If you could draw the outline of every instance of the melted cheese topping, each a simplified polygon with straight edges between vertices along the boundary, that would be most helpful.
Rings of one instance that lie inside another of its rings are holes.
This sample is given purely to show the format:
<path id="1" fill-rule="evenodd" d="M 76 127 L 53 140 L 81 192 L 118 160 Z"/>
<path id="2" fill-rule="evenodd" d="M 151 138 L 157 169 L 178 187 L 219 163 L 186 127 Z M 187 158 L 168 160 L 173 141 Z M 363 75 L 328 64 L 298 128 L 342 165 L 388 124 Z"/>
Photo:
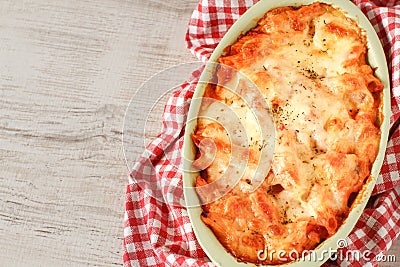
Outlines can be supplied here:
<path id="1" fill-rule="evenodd" d="M 340 11 L 326 4 L 317 3 L 299 8 L 287 7 L 271 10 L 258 22 L 258 26 L 236 41 L 220 59 L 221 63 L 243 74 L 255 84 L 270 107 L 275 126 L 275 151 L 269 172 L 263 174 L 261 184 L 255 189 L 252 185 L 260 164 L 265 165 L 266 161 L 262 152 L 265 141 L 260 124 L 265 116 L 253 111 L 255 99 L 245 102 L 251 94 L 248 86 L 239 75 L 221 67 L 217 74 L 219 85 L 208 85 L 204 96 L 223 102 L 232 112 L 228 115 L 211 104 L 203 106 L 194 139 L 197 143 L 206 138 L 212 139 L 216 145 L 215 159 L 203 170 L 197 180 L 198 193 L 204 204 L 202 219 L 214 232 L 221 243 L 239 260 L 256 263 L 273 264 L 285 263 L 290 259 L 282 260 L 277 258 L 261 260 L 257 257 L 258 251 L 265 248 L 288 251 L 295 250 L 300 253 L 306 249 L 312 249 L 337 231 L 349 212 L 352 197 L 362 188 L 377 154 L 380 136 L 379 126 L 380 94 L 383 87 L 366 62 L 366 39 L 361 29 Z M 223 197 L 213 201 L 213 192 L 202 191 L 200 187 L 216 181 L 217 188 L 226 188 L 228 181 L 236 184 Z M 232 166 L 231 161 L 245 153 L 232 153 L 234 146 L 249 148 L 246 166 Z M 237 168 L 243 168 L 240 178 L 235 176 Z M 217 183 L 222 174 L 231 178 Z M 244 129 L 243 138 L 238 132 Z M 228 131 L 226 125 L 230 125 L 232 130 Z"/>

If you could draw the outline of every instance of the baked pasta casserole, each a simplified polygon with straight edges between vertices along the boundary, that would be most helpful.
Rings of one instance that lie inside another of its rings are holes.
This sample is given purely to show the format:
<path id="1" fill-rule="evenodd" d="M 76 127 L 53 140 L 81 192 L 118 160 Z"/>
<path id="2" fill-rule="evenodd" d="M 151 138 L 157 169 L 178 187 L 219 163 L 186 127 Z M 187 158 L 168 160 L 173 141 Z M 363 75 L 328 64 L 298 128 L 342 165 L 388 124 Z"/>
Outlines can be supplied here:
<path id="1" fill-rule="evenodd" d="M 380 137 L 382 83 L 374 75 L 374 71 L 367 62 L 367 43 L 364 31 L 340 10 L 324 3 L 315 3 L 310 5 L 278 8 L 268 11 L 255 27 L 238 38 L 236 42 L 227 48 L 218 61 L 223 67 L 215 69 L 214 82 L 206 86 L 204 96 L 223 103 L 235 113 L 246 130 L 248 147 L 247 164 L 242 174 L 232 188 L 217 199 L 209 198 L 215 193 L 203 186 L 216 182 L 213 190 L 226 187 L 227 180 L 218 181 L 224 172 L 228 178 L 236 172 L 227 166 L 234 156 L 231 151 L 236 144 L 232 142 L 226 129 L 217 119 L 198 118 L 197 127 L 192 138 L 198 149 L 194 166 L 202 170 L 196 180 L 196 190 L 202 205 L 201 219 L 213 232 L 222 245 L 238 260 L 258 264 L 280 264 L 290 262 L 289 253 L 294 250 L 299 252 L 313 249 L 336 232 L 348 215 L 355 197 L 369 178 L 372 165 L 378 153 Z M 259 122 L 241 96 L 248 94 L 246 85 L 236 82 L 233 89 L 227 88 L 234 77 L 232 70 L 238 71 L 254 83 L 267 103 L 274 122 L 275 132 L 275 148 L 270 167 L 257 188 L 251 187 L 262 157 L 263 141 L 255 125 Z M 260 258 L 259 250 L 287 251 L 279 258 Z M 209 106 L 204 105 L 201 112 L 206 113 Z"/>

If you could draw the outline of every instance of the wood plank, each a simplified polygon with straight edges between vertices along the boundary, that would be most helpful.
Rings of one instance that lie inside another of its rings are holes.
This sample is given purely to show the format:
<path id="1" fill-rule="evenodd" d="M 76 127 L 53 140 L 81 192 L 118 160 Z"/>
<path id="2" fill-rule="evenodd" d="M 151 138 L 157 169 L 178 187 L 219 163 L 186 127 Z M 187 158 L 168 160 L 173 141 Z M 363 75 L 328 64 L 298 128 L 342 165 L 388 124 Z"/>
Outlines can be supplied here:
<path id="1" fill-rule="evenodd" d="M 128 171 L 124 161 L 121 138 L 122 126 L 126 108 L 136 89 L 148 78 L 160 70 L 181 62 L 194 60 L 184 46 L 185 26 L 197 1 L 169 1 L 167 5 L 162 1 L 114 1 L 110 0 L 52 1 L 28 1 L 18 2 L 6 0 L 0 3 L 0 127 L 0 154 L 2 171 L 0 177 L 0 234 L 1 266 L 103 266 L 122 265 L 123 223 L 123 203 Z"/>

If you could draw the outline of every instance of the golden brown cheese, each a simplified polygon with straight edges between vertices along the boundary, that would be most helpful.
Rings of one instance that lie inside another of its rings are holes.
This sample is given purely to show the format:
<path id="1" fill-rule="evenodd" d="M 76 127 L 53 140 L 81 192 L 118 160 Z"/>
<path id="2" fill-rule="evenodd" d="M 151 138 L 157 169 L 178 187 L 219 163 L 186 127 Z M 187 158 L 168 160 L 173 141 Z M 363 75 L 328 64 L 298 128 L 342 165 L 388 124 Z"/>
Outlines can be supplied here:
<path id="1" fill-rule="evenodd" d="M 200 187 L 215 181 L 224 173 L 235 173 L 228 166 L 232 156 L 232 147 L 240 144 L 231 143 L 225 129 L 215 121 L 202 118 L 198 120 L 198 126 L 193 138 L 196 144 L 205 139 L 212 139 L 216 145 L 213 149 L 202 148 L 195 163 L 202 171 L 196 182 L 200 199 L 204 202 L 202 220 L 212 229 L 218 239 L 238 260 L 256 263 L 273 264 L 285 263 L 289 260 L 271 259 L 260 260 L 257 256 L 258 251 L 263 249 L 287 251 L 286 257 L 292 249 L 300 253 L 306 249 L 312 249 L 335 233 L 348 214 L 354 194 L 358 193 L 369 176 L 372 164 L 377 154 L 380 137 L 380 95 L 383 88 L 382 83 L 373 75 L 373 71 L 366 61 L 366 39 L 361 29 L 340 11 L 326 4 L 317 3 L 307 6 L 277 8 L 266 13 L 255 28 L 237 40 L 218 61 L 243 73 L 255 83 L 268 103 L 273 115 L 276 130 L 275 151 L 270 171 L 256 191 L 251 190 L 251 183 L 257 167 L 262 146 L 256 118 L 240 98 L 225 89 L 223 85 L 241 87 L 240 92 L 246 95 L 246 87 L 236 82 L 228 69 L 221 68 L 217 74 L 219 85 L 207 85 L 205 96 L 224 102 L 237 114 L 248 135 L 249 150 L 247 167 L 239 182 L 221 198 L 210 203 L 212 192 L 203 191 Z M 216 184 L 215 190 L 222 190 L 229 179 Z M 212 112 L 208 106 L 202 113 Z M 223 123 L 230 123 L 228 118 Z"/>

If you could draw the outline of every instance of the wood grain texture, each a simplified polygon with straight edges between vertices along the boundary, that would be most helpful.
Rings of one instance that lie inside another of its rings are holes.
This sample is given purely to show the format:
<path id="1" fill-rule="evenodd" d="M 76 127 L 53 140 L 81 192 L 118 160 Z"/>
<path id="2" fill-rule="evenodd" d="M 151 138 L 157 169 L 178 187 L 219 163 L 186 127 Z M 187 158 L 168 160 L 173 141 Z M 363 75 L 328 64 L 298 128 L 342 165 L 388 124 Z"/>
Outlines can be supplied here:
<path id="1" fill-rule="evenodd" d="M 2 0 L 0 4 L 0 225 L 0 266 L 122 266 L 124 196 L 128 171 L 123 156 L 121 135 L 125 111 L 134 92 L 144 81 L 157 72 L 173 65 L 194 59 L 185 48 L 184 39 L 186 25 L 197 1 L 122 1 L 118 0 L 28 1 Z"/>
<path id="2" fill-rule="evenodd" d="M 122 145 L 122 130 L 125 112 L 131 98 L 142 83 L 159 71 L 183 62 L 190 62 L 195 59 L 185 48 L 184 37 L 188 20 L 198 1 L 162 0 L 141 1 L 137 0 L 51 0 L 1 0 L 0 5 L 0 229 L 0 266 L 122 266 L 124 196 L 128 170 L 125 163 Z M 390 252 L 400 260 L 400 247 L 398 242 Z"/>

